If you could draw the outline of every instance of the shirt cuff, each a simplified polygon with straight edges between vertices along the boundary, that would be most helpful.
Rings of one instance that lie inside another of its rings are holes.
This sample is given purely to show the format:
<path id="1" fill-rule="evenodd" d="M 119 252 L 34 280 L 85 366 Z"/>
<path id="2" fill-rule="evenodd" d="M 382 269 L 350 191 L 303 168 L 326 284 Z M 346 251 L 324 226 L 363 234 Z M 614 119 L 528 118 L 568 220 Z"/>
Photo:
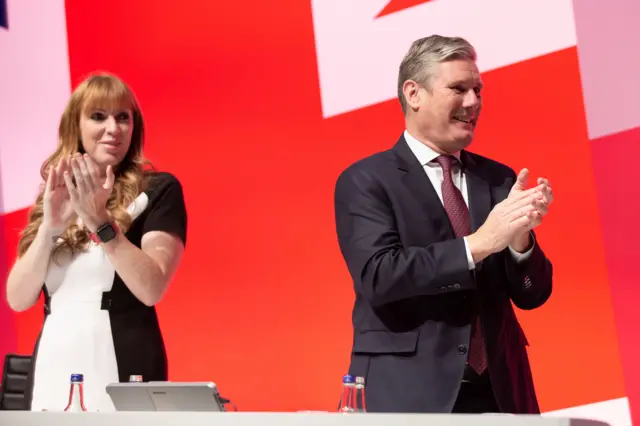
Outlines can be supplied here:
<path id="1" fill-rule="evenodd" d="M 468 268 L 470 270 L 474 270 L 475 268 L 475 263 L 472 256 L 468 242 L 466 237 L 462 240 L 464 240 L 466 255 L 467 256 Z"/>
<path id="2" fill-rule="evenodd" d="M 530 249 L 523 253 L 520 253 L 515 250 L 509 246 L 509 251 L 510 251 L 513 258 L 518 264 L 524 262 L 529 259 L 532 253 L 535 246 L 535 239 L 534 234 L 530 232 L 530 235 L 532 240 L 532 244 Z"/>

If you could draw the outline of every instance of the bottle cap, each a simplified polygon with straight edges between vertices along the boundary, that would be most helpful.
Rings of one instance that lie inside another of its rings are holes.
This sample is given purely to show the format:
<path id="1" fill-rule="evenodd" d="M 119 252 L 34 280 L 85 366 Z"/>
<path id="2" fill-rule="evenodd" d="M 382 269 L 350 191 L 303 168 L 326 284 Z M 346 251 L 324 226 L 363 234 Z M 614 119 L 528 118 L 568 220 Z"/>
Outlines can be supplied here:
<path id="1" fill-rule="evenodd" d="M 84 379 L 83 374 L 71 374 L 70 381 L 73 383 L 80 383 L 84 381 Z"/>
<path id="2" fill-rule="evenodd" d="M 350 383 L 348 384 L 354 383 L 354 377 L 348 374 L 344 376 L 343 377 L 343 384 L 345 384 Z"/>
<path id="3" fill-rule="evenodd" d="M 357 376 L 355 380 L 356 384 L 360 384 L 364 385 L 365 383 L 365 381 L 364 377 L 358 376 Z"/>

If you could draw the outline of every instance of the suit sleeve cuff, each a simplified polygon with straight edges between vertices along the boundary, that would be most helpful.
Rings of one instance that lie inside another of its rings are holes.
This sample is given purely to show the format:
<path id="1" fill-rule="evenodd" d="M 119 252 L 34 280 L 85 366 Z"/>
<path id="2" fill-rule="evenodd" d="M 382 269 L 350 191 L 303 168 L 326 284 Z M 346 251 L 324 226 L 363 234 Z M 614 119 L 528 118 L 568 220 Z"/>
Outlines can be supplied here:
<path id="1" fill-rule="evenodd" d="M 528 260 L 531 256 L 536 244 L 534 235 L 530 231 L 530 235 L 532 240 L 532 244 L 530 249 L 523 253 L 520 253 L 515 250 L 509 246 L 508 248 L 512 256 L 512 257 L 516 262 L 516 263 L 520 264 Z"/>
<path id="2" fill-rule="evenodd" d="M 470 270 L 474 270 L 475 268 L 475 263 L 472 256 L 468 242 L 466 237 L 464 238 L 465 250 L 467 259 L 468 269 Z"/>

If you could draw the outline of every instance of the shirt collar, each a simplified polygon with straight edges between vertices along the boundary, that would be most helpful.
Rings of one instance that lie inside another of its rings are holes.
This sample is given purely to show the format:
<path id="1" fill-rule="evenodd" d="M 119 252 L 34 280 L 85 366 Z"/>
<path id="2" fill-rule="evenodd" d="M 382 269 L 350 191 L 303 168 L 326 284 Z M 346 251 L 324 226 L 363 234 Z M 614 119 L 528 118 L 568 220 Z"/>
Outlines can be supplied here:
<path id="1" fill-rule="evenodd" d="M 441 155 L 411 135 L 406 129 L 404 132 L 404 137 L 410 149 L 419 161 L 422 166 L 426 165 Z M 452 155 L 457 158 L 461 164 L 460 153 L 459 151 Z"/>

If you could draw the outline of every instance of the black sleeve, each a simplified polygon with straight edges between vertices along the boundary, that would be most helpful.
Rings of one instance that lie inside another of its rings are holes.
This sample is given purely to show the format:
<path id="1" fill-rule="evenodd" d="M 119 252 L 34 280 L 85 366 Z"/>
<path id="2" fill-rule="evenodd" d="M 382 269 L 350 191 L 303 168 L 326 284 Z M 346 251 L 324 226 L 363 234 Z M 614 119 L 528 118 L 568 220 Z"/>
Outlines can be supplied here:
<path id="1" fill-rule="evenodd" d="M 551 296 L 553 284 L 553 268 L 551 263 L 542 250 L 536 240 L 533 250 L 529 259 L 520 264 L 515 261 L 510 253 L 504 252 L 506 269 L 508 281 L 508 294 L 515 305 L 519 308 L 525 310 L 529 310 L 537 308 L 543 305 Z M 532 237 L 535 242 L 535 234 L 532 233 Z"/>
<path id="2" fill-rule="evenodd" d="M 366 170 L 350 168 L 338 178 L 335 190 L 335 212 L 336 228 L 339 245 L 353 280 L 356 292 L 363 295 L 373 306 L 379 306 L 396 301 L 421 295 L 436 295 L 454 291 L 475 289 L 475 285 L 468 267 L 464 240 L 461 238 L 435 243 L 425 247 L 414 246 L 410 247 L 403 246 L 396 224 L 396 218 L 387 195 L 381 184 Z"/>
<path id="3" fill-rule="evenodd" d="M 181 184 L 177 178 L 171 174 L 167 173 L 158 173 L 150 178 L 149 186 L 150 200 L 150 209 L 145 219 L 142 234 L 152 231 L 163 231 L 171 234 L 181 239 L 186 246 L 187 228 L 187 216 L 186 207 Z"/>

